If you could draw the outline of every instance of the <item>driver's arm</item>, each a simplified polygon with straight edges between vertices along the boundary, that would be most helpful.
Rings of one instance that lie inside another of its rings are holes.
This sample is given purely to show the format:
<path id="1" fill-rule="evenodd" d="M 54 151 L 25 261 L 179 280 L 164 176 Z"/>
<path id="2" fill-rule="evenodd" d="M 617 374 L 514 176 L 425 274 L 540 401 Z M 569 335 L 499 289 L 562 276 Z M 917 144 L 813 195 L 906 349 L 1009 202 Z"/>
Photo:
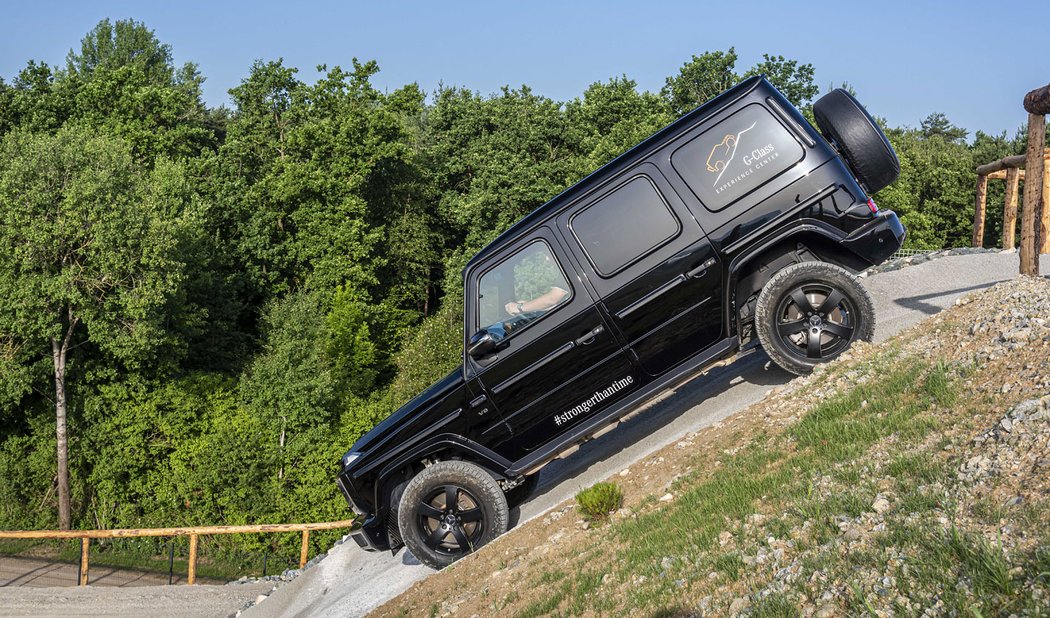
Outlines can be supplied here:
<path id="1" fill-rule="evenodd" d="M 509 315 L 516 315 L 524 312 L 546 310 L 556 305 L 568 296 L 568 291 L 557 286 L 553 286 L 549 291 L 529 301 L 517 301 L 505 304 L 505 309 Z"/>

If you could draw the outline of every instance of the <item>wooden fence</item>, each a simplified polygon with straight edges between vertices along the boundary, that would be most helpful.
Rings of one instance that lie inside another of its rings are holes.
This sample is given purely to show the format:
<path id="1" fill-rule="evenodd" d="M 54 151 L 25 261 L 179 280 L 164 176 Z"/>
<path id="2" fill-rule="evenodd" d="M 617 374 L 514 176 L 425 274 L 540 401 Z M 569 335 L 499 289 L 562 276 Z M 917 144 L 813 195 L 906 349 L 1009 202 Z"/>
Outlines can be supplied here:
<path id="1" fill-rule="evenodd" d="M 80 530 L 0 531 L 0 538 L 23 539 L 81 539 L 81 556 L 79 578 L 79 585 L 84 586 L 88 585 L 89 557 L 89 544 L 91 539 L 141 537 L 164 537 L 189 536 L 189 555 L 187 585 L 195 584 L 196 576 L 197 548 L 199 536 L 223 534 L 302 532 L 299 568 L 304 568 L 308 558 L 309 536 L 311 530 L 325 530 L 352 527 L 356 520 L 341 520 L 343 521 L 296 524 L 271 524 L 232 526 L 208 526 L 141 529 Z"/>
<path id="2" fill-rule="evenodd" d="M 988 178 L 1002 178 L 1007 182 L 1004 212 L 1003 248 L 1014 248 L 1016 223 L 1018 212 L 1018 184 L 1027 175 L 1022 206 L 1021 241 L 1019 255 L 1019 270 L 1022 275 L 1039 276 L 1039 254 L 1050 253 L 1050 165 L 1050 149 L 1045 148 L 1045 116 L 1050 113 L 1050 84 L 1028 92 L 1021 103 L 1028 114 L 1026 154 L 1008 157 L 980 166 L 976 170 L 978 177 L 976 195 L 973 244 L 977 247 L 982 246 Z"/>

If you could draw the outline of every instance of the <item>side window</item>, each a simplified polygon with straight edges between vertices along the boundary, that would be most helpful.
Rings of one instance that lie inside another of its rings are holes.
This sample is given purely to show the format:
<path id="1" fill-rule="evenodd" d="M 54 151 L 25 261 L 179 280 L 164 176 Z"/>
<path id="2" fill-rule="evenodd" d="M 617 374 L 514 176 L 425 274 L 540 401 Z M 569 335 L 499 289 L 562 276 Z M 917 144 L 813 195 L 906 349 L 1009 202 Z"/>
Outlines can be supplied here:
<path id="1" fill-rule="evenodd" d="M 713 212 L 723 209 L 793 166 L 804 157 L 804 149 L 790 132 L 765 108 L 756 103 L 742 109 L 677 149 L 671 155 L 671 165 L 706 208 Z"/>
<path id="2" fill-rule="evenodd" d="M 546 241 L 538 240 L 531 243 L 483 274 L 479 280 L 477 306 L 480 326 L 499 338 L 512 334 L 569 301 L 572 296 L 572 289 Z"/>
<path id="3" fill-rule="evenodd" d="M 677 235 L 681 229 L 679 222 L 650 179 L 644 176 L 637 176 L 572 217 L 569 226 L 588 258 L 599 274 L 606 277 L 614 274 Z"/>

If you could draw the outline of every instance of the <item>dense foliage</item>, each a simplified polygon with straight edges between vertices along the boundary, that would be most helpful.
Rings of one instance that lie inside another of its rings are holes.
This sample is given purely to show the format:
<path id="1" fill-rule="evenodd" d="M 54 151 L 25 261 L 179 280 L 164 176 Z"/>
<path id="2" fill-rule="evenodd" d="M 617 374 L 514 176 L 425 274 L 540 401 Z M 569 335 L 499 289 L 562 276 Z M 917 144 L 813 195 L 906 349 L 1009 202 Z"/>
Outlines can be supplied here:
<path id="1" fill-rule="evenodd" d="M 422 388 L 457 365 L 461 342 L 461 269 L 469 257 L 513 222 L 678 116 L 746 75 L 764 72 L 804 111 L 817 95 L 812 66 L 772 55 L 739 74 L 734 49 L 692 56 L 658 93 L 641 92 L 626 75 L 593 84 L 573 101 L 553 101 L 524 86 L 486 95 L 451 86 L 426 94 L 413 83 L 387 94 L 374 88 L 375 62 L 327 68 L 315 83 L 305 83 L 282 60 L 255 63 L 231 94 L 235 109 L 210 109 L 201 101 L 201 76 L 194 65 L 174 66 L 171 50 L 140 22 L 106 20 L 92 30 L 62 68 L 31 61 L 9 84 L 0 80 L 0 479 L 0 528 L 54 527 L 57 519 L 55 366 L 51 343 L 68 336 L 67 396 L 72 524 L 78 528 L 344 519 L 348 512 L 332 481 L 339 456 L 355 439 Z M 914 248 L 969 244 L 975 165 L 1024 149 L 1018 140 L 978 133 L 974 140 L 937 113 L 919 127 L 889 130 L 902 161 L 902 179 L 876 197 L 904 217 Z M 1002 222 L 993 206 L 987 228 L 993 244 Z"/>

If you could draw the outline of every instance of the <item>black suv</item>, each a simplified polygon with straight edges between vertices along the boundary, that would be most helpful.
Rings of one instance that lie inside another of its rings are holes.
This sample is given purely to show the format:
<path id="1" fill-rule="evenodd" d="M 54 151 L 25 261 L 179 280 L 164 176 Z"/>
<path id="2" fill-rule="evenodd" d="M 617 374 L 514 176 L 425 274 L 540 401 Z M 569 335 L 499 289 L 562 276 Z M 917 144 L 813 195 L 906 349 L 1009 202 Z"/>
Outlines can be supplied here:
<path id="1" fill-rule="evenodd" d="M 527 497 L 541 468 L 665 397 L 721 360 L 758 341 L 777 365 L 800 374 L 843 353 L 855 340 L 873 337 L 873 303 L 853 273 L 882 262 L 900 247 L 906 233 L 894 212 L 880 211 L 868 196 L 896 180 L 900 163 L 883 133 L 850 93 L 835 89 L 813 105 L 819 132 L 762 76 L 745 81 L 682 117 L 529 214 L 473 258 L 465 268 L 465 325 L 463 364 L 368 432 L 344 455 L 338 485 L 364 524 L 352 536 L 366 550 L 409 548 L 424 565 L 443 567 L 507 531 L 509 508 Z"/>

